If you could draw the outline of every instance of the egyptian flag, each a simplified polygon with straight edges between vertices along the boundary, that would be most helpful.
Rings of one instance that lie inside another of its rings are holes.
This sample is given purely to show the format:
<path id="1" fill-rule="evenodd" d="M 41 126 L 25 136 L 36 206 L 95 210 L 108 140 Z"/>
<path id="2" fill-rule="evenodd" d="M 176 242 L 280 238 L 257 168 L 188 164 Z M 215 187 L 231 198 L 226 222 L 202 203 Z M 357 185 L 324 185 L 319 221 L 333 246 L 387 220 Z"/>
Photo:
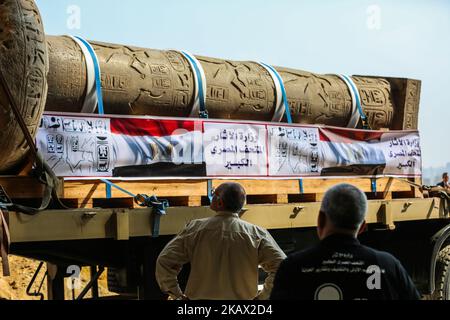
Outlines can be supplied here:
<path id="1" fill-rule="evenodd" d="M 321 144 L 322 160 L 323 158 L 321 176 L 375 176 L 382 175 L 386 167 L 386 159 L 382 148 L 380 148 L 383 134 L 381 131 L 372 131 L 354 130 L 335 128 L 320 128 L 319 132 Z"/>
<path id="2" fill-rule="evenodd" d="M 420 137 L 418 131 L 374 131 L 350 129 L 332 128 L 320 128 L 319 131 L 320 136 L 322 157 L 323 161 L 321 175 L 326 176 L 377 176 L 384 175 L 406 177 L 413 177 L 421 175 L 421 158 Z"/>
<path id="3" fill-rule="evenodd" d="M 127 118 L 110 118 L 111 137 L 114 148 L 114 167 L 112 173 L 114 177 L 168 177 L 172 176 L 183 177 L 206 177 L 206 169 L 202 152 L 202 122 L 193 120 L 157 119 Z"/>

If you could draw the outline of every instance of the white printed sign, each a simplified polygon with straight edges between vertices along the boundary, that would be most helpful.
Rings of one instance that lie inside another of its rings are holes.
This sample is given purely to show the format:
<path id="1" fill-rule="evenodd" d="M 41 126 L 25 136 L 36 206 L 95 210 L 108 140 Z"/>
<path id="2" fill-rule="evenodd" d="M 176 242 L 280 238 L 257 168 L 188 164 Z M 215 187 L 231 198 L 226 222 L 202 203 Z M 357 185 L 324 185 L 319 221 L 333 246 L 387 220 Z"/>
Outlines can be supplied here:
<path id="1" fill-rule="evenodd" d="M 382 144 L 381 148 L 384 152 L 386 160 L 386 167 L 389 168 L 389 174 L 396 175 L 411 175 L 416 176 L 421 174 L 421 169 L 422 165 L 421 158 L 420 139 L 418 133 L 411 133 L 400 137 L 394 133 L 384 133 L 382 140 Z"/>
<path id="2" fill-rule="evenodd" d="M 319 150 L 319 132 L 317 128 L 286 126 L 273 126 L 269 125 L 267 128 L 268 132 L 269 152 L 269 174 L 273 176 L 311 175 L 320 175 Z"/>
<path id="3" fill-rule="evenodd" d="M 142 178 L 152 179 L 173 178 L 264 178 L 291 179 L 311 177 L 348 177 L 363 176 L 378 177 L 383 176 L 416 177 L 421 175 L 421 154 L 419 133 L 415 131 L 393 131 L 389 132 L 286 124 L 253 123 L 196 119 L 174 119 L 142 117 L 96 116 L 44 114 L 35 143 L 45 159 L 58 176 L 83 178 L 93 177 Z"/>
<path id="4" fill-rule="evenodd" d="M 203 141 L 206 166 L 208 176 L 267 176 L 267 170 L 266 130 L 264 125 L 260 125 L 231 123 L 226 123 L 204 122 L 204 136 Z"/>
<path id="5" fill-rule="evenodd" d="M 112 149 L 110 143 L 111 138 L 110 133 L 110 120 L 107 118 L 83 118 L 71 117 L 52 116 L 48 117 L 43 117 L 36 139 L 38 149 L 50 166 L 57 174 L 67 176 L 111 176 L 111 154 Z"/>

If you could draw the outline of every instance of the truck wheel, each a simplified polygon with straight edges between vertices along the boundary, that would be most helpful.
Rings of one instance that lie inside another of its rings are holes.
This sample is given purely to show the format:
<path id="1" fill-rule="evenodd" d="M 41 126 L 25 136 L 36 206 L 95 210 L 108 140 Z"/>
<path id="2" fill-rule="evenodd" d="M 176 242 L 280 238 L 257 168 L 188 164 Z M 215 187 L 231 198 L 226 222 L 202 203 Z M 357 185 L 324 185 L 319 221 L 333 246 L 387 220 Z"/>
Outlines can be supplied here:
<path id="1" fill-rule="evenodd" d="M 437 258 L 436 273 L 436 287 L 434 295 L 434 300 L 450 300 L 450 245 L 445 246 L 439 253 Z"/>

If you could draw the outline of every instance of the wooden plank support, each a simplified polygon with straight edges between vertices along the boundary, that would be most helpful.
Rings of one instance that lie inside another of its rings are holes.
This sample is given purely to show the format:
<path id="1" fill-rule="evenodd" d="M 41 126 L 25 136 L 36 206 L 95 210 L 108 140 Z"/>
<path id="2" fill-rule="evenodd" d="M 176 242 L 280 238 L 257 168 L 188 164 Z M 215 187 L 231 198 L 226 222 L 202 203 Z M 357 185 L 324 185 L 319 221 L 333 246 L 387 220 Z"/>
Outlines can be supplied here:
<path id="1" fill-rule="evenodd" d="M 22 205 L 30 207 L 38 208 L 41 204 L 42 202 L 42 198 L 13 198 L 12 201 L 13 203 Z M 73 198 L 60 198 L 61 203 L 67 207 L 72 209 L 81 207 L 80 206 L 79 199 Z M 52 199 L 51 201 L 48 208 L 49 209 L 54 209 L 58 208 L 58 204 L 56 204 Z"/>
<path id="2" fill-rule="evenodd" d="M 288 202 L 288 195 L 286 194 L 277 194 L 276 197 L 276 203 L 279 204 L 287 204 Z"/>
<path id="3" fill-rule="evenodd" d="M 193 207 L 197 207 L 202 205 L 202 197 L 200 196 L 178 196 L 174 197 L 157 197 L 160 199 L 164 199 L 169 201 L 170 206 L 174 206 L 179 207 L 177 206 Z M 135 208 L 137 207 L 135 204 Z"/>
<path id="4" fill-rule="evenodd" d="M 250 204 L 284 204 L 288 203 L 288 195 L 286 194 L 272 194 L 268 195 L 247 195 L 247 203 Z"/>
<path id="5" fill-rule="evenodd" d="M 288 202 L 291 203 L 297 203 L 310 202 L 314 202 L 319 201 L 318 199 L 318 195 L 313 193 L 305 193 L 301 194 L 296 194 L 288 195 Z"/>
<path id="6" fill-rule="evenodd" d="M 124 210 L 116 210 L 118 211 L 114 211 L 114 213 L 113 217 L 115 218 L 116 228 L 116 235 L 115 239 L 118 240 L 128 240 L 130 236 L 129 216 L 129 212 Z"/>
<path id="7" fill-rule="evenodd" d="M 394 179 L 393 178 L 389 178 L 384 189 L 383 194 L 383 199 L 391 199 L 392 197 L 392 193 L 390 193 L 390 191 L 392 184 L 394 181 Z"/>
<path id="8" fill-rule="evenodd" d="M 165 180 L 163 181 L 120 181 L 114 182 L 119 186 L 135 194 L 141 194 L 156 195 L 160 198 L 182 196 L 207 196 L 206 180 Z M 298 180 L 213 180 L 213 187 L 216 187 L 222 183 L 232 181 L 240 183 L 245 189 L 248 195 L 266 195 L 283 194 L 287 195 L 300 194 Z M 85 181 L 65 181 L 64 196 L 70 198 L 77 198 L 82 199 L 81 203 L 86 202 L 91 198 L 101 198 L 105 196 L 105 188 L 104 184 L 96 180 L 89 180 Z M 343 179 L 306 179 L 303 181 L 304 189 L 304 193 L 323 193 L 329 188 L 339 183 L 349 183 L 359 188 L 365 192 L 371 192 L 371 182 L 369 178 Z M 410 191 L 410 185 L 397 179 L 393 181 L 389 182 L 389 178 L 381 178 L 377 180 L 377 190 L 385 190 L 388 185 L 391 191 Z M 119 190 L 113 188 L 112 193 L 112 197 L 122 197 L 125 195 Z"/>
<path id="9" fill-rule="evenodd" d="M 380 192 L 372 193 L 371 178 L 343 179 L 307 179 L 303 180 L 304 193 L 300 193 L 298 180 L 213 180 L 213 188 L 225 182 L 235 181 L 243 185 L 247 193 L 249 204 L 283 204 L 295 202 L 308 202 L 321 201 L 325 192 L 334 185 L 345 182 L 353 185 L 366 192 L 368 199 L 386 199 L 423 197 L 418 192 L 417 188 L 411 188 L 411 185 L 398 179 L 388 178 L 381 178 L 376 181 L 377 188 Z M 206 180 L 159 180 L 157 181 L 119 181 L 114 183 L 135 194 L 157 195 L 159 199 L 168 199 L 171 206 L 177 206 L 198 207 L 204 205 L 208 206 Z M 103 208 L 138 208 L 131 198 L 119 190 L 112 188 L 112 199 L 105 199 L 106 193 L 106 188 L 104 183 L 98 180 L 78 180 L 76 181 L 65 181 L 59 193 L 69 207 L 88 208 L 98 207 Z M 0 177 L 0 184 L 4 186 L 8 194 L 19 203 L 31 206 L 38 206 L 44 187 L 31 177 Z M 413 179 L 415 183 L 420 184 L 420 179 Z M 24 189 L 24 185 L 30 186 Z"/>
<path id="10" fill-rule="evenodd" d="M 66 210 L 50 210 L 42 212 L 34 216 L 28 216 L 10 211 L 9 222 L 12 243 L 43 241 L 102 239 L 108 238 L 122 240 L 135 237 L 151 236 L 151 225 L 152 211 L 150 207 L 143 209 L 88 209 Z M 245 220 L 268 229 L 278 229 L 315 227 L 320 206 L 320 201 L 311 203 L 266 205 L 246 205 L 246 211 L 241 218 Z M 422 199 L 370 200 L 366 220 L 370 224 L 382 224 L 389 228 L 395 227 L 394 222 L 439 219 L 443 218 L 439 209 L 438 198 Z M 177 233 L 191 220 L 209 217 L 214 214 L 208 207 L 172 207 L 167 209 L 167 215 L 162 216 L 160 222 L 160 235 L 172 235 Z M 46 232 L 42 232 L 45 228 Z"/>
<path id="11" fill-rule="evenodd" d="M 134 208 L 134 199 L 130 197 L 127 197 L 123 198 L 112 198 L 108 199 L 104 198 L 97 198 L 93 199 L 92 203 L 92 207 L 97 208 L 127 208 L 131 209 Z"/>
<path id="12" fill-rule="evenodd" d="M 414 190 L 411 190 L 407 191 L 393 191 L 392 194 L 392 199 L 400 199 L 415 198 L 415 192 Z"/>
<path id="13" fill-rule="evenodd" d="M 378 212 L 379 218 L 379 222 L 380 222 L 386 226 L 388 230 L 395 230 L 396 227 L 394 223 L 393 208 L 391 201 L 382 203 L 380 207 Z"/>
<path id="14" fill-rule="evenodd" d="M 0 184 L 5 190 L 11 199 L 24 199 L 42 198 L 44 191 L 44 185 L 40 183 L 37 179 L 33 177 L 21 176 L 0 176 Z M 56 190 L 59 197 L 64 197 L 64 181 L 61 177 L 59 180 L 59 188 Z M 70 198 L 79 198 L 78 196 L 76 197 L 67 197 Z"/>

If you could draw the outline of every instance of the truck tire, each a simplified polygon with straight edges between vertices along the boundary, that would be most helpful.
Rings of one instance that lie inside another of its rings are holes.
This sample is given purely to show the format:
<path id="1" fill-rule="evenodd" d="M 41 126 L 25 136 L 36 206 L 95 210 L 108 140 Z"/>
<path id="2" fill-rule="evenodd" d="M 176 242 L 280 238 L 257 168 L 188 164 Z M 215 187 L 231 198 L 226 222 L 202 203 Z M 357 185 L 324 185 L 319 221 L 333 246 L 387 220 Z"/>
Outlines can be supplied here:
<path id="1" fill-rule="evenodd" d="M 436 281 L 434 297 L 435 300 L 450 300 L 450 245 L 445 246 L 439 253 L 437 258 L 436 273 Z"/>

